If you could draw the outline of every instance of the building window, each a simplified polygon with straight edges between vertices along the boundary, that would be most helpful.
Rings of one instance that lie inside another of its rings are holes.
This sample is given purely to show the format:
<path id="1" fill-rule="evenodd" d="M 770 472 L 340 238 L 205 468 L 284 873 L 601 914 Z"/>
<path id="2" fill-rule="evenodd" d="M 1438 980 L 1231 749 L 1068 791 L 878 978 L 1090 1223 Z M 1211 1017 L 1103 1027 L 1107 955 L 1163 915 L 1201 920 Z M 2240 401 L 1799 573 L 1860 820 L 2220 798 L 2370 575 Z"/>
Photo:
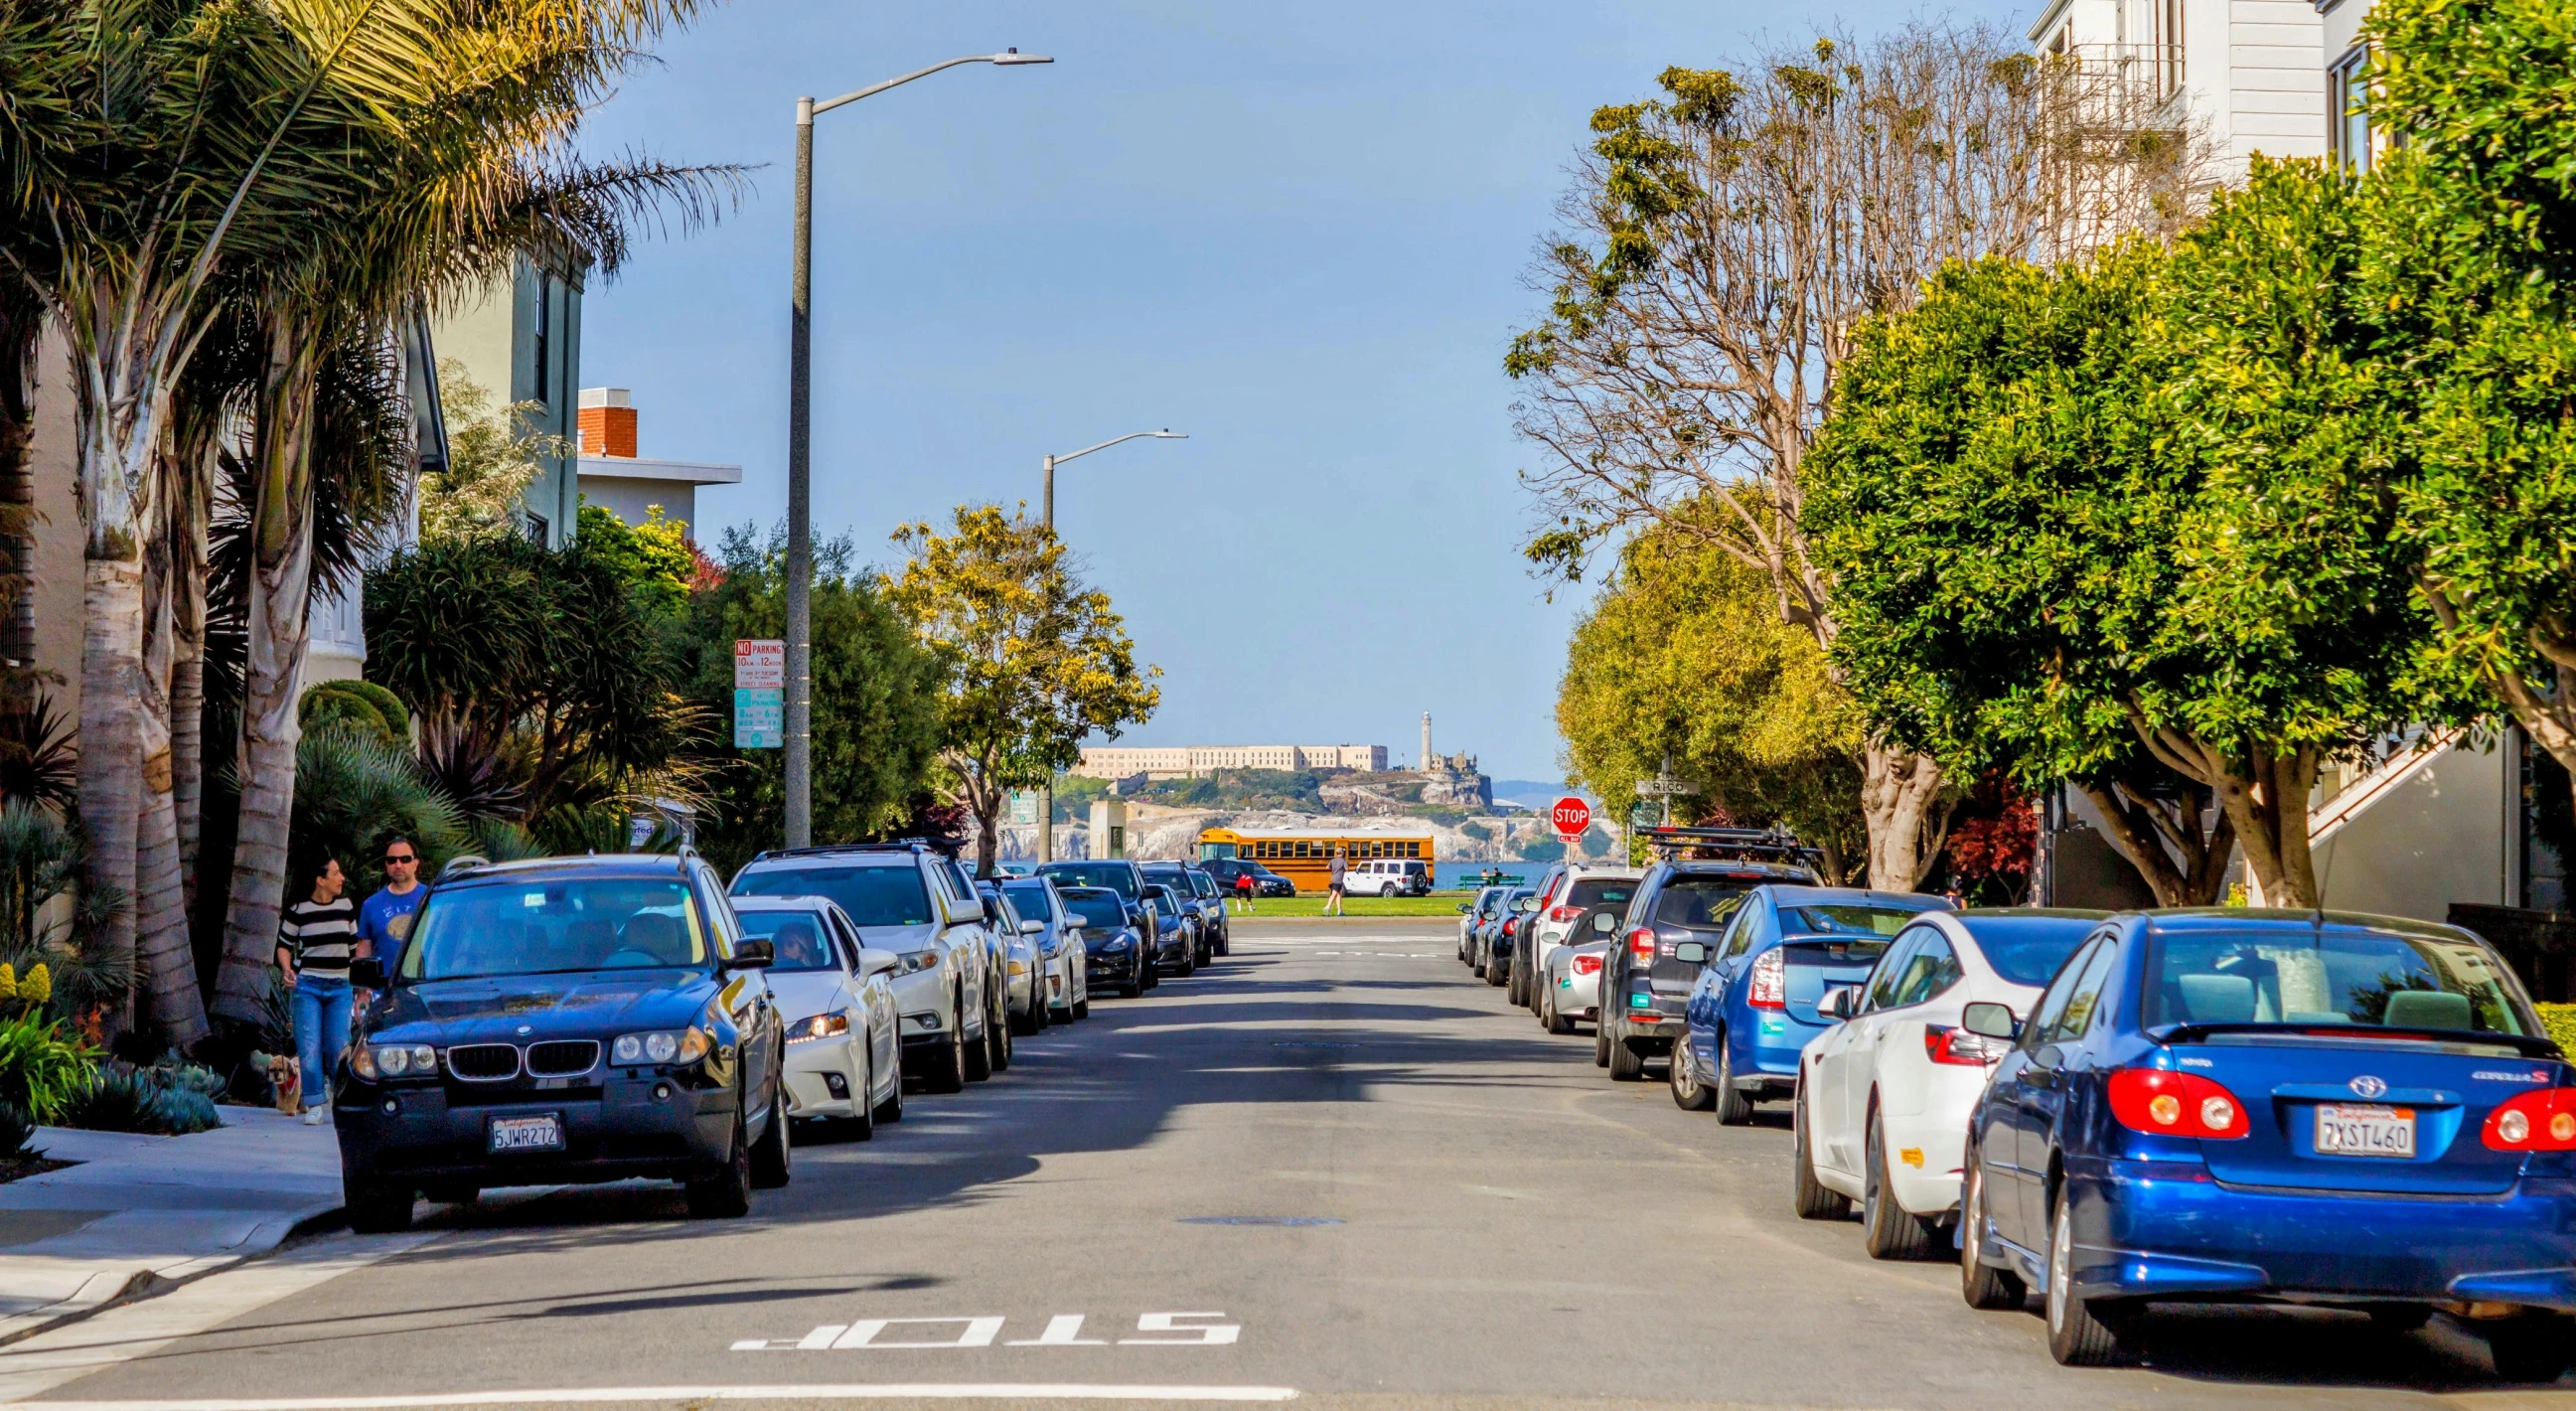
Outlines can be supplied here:
<path id="1" fill-rule="evenodd" d="M 534 400 L 551 406 L 553 399 L 550 394 L 551 378 L 551 276 L 540 272 L 536 282 L 536 305 L 533 323 L 534 381 Z"/>
<path id="2" fill-rule="evenodd" d="M 2355 174 L 2366 172 L 2371 168 L 2376 146 L 2372 126 L 2363 108 L 2368 95 L 2367 70 L 2371 53 L 2366 46 L 2357 48 L 2334 65 L 2328 75 L 2329 126 L 2334 155 L 2339 162 Z"/>
<path id="3" fill-rule="evenodd" d="M 535 544 L 541 547 L 549 546 L 550 522 L 546 517 L 532 513 L 526 515 L 526 529 L 529 539 Z"/>

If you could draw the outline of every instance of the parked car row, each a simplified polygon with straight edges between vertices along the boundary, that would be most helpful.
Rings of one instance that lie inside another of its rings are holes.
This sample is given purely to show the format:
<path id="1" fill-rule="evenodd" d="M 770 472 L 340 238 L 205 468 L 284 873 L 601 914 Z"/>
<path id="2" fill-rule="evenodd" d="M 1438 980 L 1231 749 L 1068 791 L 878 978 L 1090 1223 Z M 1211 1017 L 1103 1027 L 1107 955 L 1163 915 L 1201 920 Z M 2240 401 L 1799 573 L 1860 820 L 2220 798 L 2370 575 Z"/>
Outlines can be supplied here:
<path id="1" fill-rule="evenodd" d="M 1791 1105 L 1789 1192 L 1798 1217 L 1858 1220 L 1872 1257 L 1958 1259 L 1965 1301 L 1981 1310 L 2041 1304 L 2053 1357 L 2072 1366 L 2124 1361 L 2158 1303 L 2270 1303 L 2340 1307 L 2402 1332 L 2444 1312 L 2483 1338 L 2505 1380 L 2553 1382 L 2576 1355 L 2576 1068 L 2547 1034 L 2510 968 L 2481 938 L 2454 927 L 2386 917 L 2223 908 L 2120 913 L 2032 909 L 1953 910 L 1936 896 L 1823 887 L 1792 864 L 1662 860 L 1643 870 L 1555 867 L 1531 890 L 1486 888 L 1461 916 L 1460 954 L 1558 1033 L 1592 1022 L 1597 1063 L 1630 1082 L 1659 1060 L 1676 1105 L 1741 1126 L 1765 1103 Z"/>
<path id="2" fill-rule="evenodd" d="M 1009 1068 L 1016 1038 L 1088 1017 L 1095 987 L 1132 997 L 1230 950 L 1225 905 L 1212 877 L 1196 866 L 1065 862 L 979 881 L 948 851 L 916 840 L 764 852 L 724 884 L 696 854 L 564 857 L 505 864 L 453 863 L 422 898 L 408 942 L 392 967 L 362 959 L 352 977 L 377 996 L 362 1015 L 332 1090 L 350 1223 L 363 1232 L 407 1228 L 418 1198 L 469 1203 L 486 1188 L 651 1179 L 679 1181 L 693 1217 L 741 1216 L 753 1190 L 789 1182 L 796 1121 L 831 1126 L 860 1141 L 903 1114 L 905 1087 L 950 1094 Z"/>

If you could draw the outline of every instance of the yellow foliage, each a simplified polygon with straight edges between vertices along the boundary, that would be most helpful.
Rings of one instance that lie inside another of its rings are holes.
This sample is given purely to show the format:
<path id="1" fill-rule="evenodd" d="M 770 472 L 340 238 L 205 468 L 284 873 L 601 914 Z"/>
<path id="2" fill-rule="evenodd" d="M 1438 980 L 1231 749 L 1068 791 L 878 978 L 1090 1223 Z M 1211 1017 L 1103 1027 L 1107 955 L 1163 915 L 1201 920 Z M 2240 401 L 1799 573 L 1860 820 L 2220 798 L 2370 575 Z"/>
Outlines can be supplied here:
<path id="1" fill-rule="evenodd" d="M 19 986 L 12 964 L 0 962 L 0 1001 L 15 999 L 18 995 Z"/>
<path id="2" fill-rule="evenodd" d="M 51 999 L 51 990 L 49 969 L 45 963 L 39 962 L 30 966 L 23 977 L 19 979 L 16 989 L 18 998 L 30 1004 L 42 1004 Z"/>

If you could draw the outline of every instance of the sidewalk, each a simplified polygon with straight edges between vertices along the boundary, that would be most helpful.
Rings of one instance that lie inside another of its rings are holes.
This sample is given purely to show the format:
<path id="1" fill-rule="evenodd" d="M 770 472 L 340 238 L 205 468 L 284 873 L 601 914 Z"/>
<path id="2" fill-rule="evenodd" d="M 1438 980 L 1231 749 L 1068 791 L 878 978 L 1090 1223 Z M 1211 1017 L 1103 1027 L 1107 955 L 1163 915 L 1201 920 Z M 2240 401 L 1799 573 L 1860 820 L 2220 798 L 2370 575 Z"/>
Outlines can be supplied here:
<path id="1" fill-rule="evenodd" d="M 41 1128 L 31 1145 L 53 1158 L 81 1164 L 0 1185 L 0 1344 L 103 1306 L 141 1283 L 192 1278 L 276 1247 L 298 1224 L 341 1206 L 339 1153 L 331 1126 L 304 1127 L 296 1118 L 263 1108 L 221 1107 L 226 1127 L 179 1138 Z"/>

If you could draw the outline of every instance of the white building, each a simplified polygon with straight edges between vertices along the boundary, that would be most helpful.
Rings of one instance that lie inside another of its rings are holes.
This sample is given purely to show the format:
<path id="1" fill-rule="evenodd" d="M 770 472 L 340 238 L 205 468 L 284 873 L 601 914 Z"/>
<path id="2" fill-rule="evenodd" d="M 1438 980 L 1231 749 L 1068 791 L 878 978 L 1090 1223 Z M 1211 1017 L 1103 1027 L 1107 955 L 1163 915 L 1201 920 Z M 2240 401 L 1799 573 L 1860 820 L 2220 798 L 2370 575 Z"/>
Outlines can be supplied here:
<path id="1" fill-rule="evenodd" d="M 581 498 L 608 510 L 630 525 L 644 524 L 653 508 L 694 530 L 699 521 L 695 498 L 699 486 L 741 483 L 741 466 L 644 458 L 639 455 L 638 414 L 628 388 L 584 388 L 579 395 L 578 419 L 579 431 L 578 484 Z"/>
<path id="2" fill-rule="evenodd" d="M 2210 144 L 2214 167 L 2207 177 L 2222 184 L 2241 180 L 2255 151 L 2274 157 L 2316 157 L 2327 152 L 2326 96 L 2317 79 L 2324 61 L 2324 26 L 2311 0 L 2052 0 L 2027 35 L 2042 53 L 2071 56 L 2089 66 L 2105 66 L 2141 85 Z"/>
<path id="3" fill-rule="evenodd" d="M 1187 777 L 1224 769 L 1321 770 L 1334 768 L 1383 773 L 1388 767 L 1389 751 L 1384 745 L 1251 745 L 1179 747 L 1084 747 L 1081 762 L 1069 774 L 1104 779 L 1125 779 L 1140 774 L 1161 778 Z"/>

